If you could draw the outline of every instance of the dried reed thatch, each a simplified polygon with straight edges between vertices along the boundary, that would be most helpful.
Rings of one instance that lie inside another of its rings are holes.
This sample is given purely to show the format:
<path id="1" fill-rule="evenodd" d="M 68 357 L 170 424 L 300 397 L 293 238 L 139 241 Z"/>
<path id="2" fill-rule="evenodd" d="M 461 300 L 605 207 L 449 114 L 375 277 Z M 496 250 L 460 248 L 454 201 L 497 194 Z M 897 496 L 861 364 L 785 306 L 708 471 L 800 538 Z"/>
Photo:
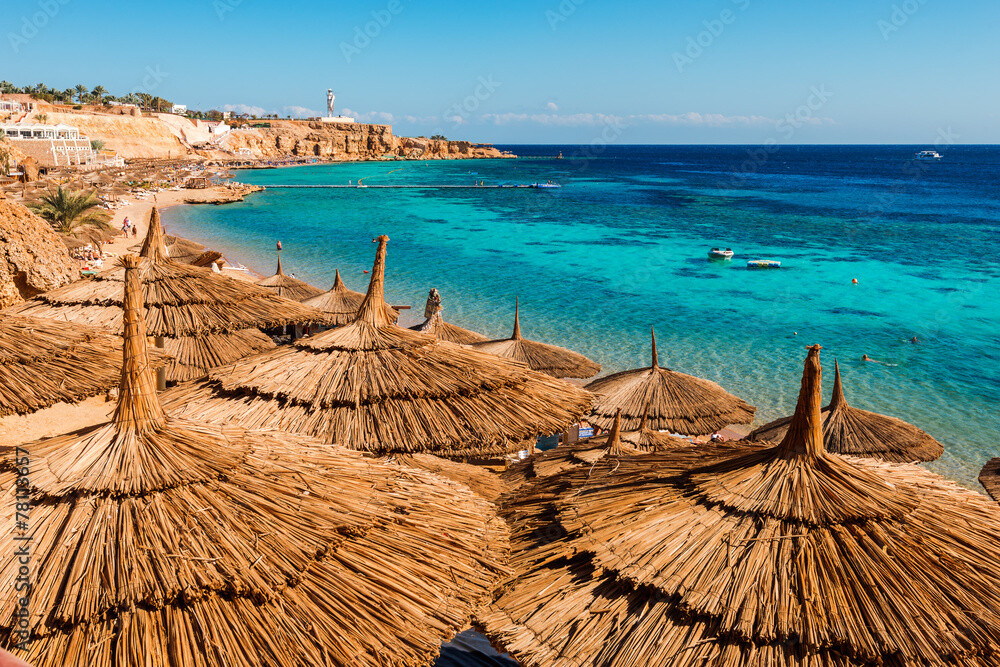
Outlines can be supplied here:
<path id="1" fill-rule="evenodd" d="M 824 445 L 829 452 L 876 458 L 896 462 L 933 461 L 943 454 L 943 446 L 926 432 L 899 419 L 859 409 L 848 405 L 844 396 L 838 362 L 835 366 L 835 380 L 831 402 L 822 410 Z M 786 417 L 771 422 L 748 434 L 747 439 L 753 441 L 781 441 L 793 417 Z"/>
<path id="2" fill-rule="evenodd" d="M 299 279 L 285 275 L 283 271 L 279 252 L 276 271 L 274 275 L 258 281 L 257 284 L 266 288 L 281 297 L 299 302 L 322 295 L 323 291 Z"/>
<path id="3" fill-rule="evenodd" d="M 471 345 L 489 340 L 486 336 L 451 324 L 443 320 L 440 296 L 437 290 L 432 288 L 429 295 L 425 309 L 425 322 L 409 328 L 412 330 L 431 334 L 437 339 L 464 345 Z"/>
<path id="4" fill-rule="evenodd" d="M 168 416 L 158 402 L 146 354 L 138 257 L 127 256 L 125 262 L 125 347 L 119 404 L 110 423 L 22 446 L 17 461 L 9 447 L 2 458 L 0 519 L 11 527 L 0 534 L 0 610 L 1 644 L 39 667 L 112 667 L 118 665 L 155 665 L 167 667 L 258 667 L 262 665 L 426 665 L 438 654 L 441 642 L 467 626 L 472 610 L 495 587 L 507 547 L 506 531 L 487 503 L 464 487 L 424 472 L 374 461 L 302 436 L 201 424 Z M 30 547 L 32 591 L 22 604 L 15 586 L 21 565 L 18 548 Z M 21 647 L 15 631 L 23 603 L 30 636 Z M 30 515 L 15 532 L 15 507 L 30 500 Z"/>
<path id="5" fill-rule="evenodd" d="M 726 391 L 716 383 L 658 366 L 655 332 L 651 330 L 652 344 L 652 362 L 650 367 L 623 371 L 594 380 L 585 387 L 598 396 L 589 420 L 603 428 L 609 427 L 616 411 L 621 408 L 624 428 L 629 431 L 638 428 L 643 416 L 648 416 L 650 428 L 697 436 L 709 434 L 731 424 L 751 423 L 754 417 L 755 408 Z"/>
<path id="6" fill-rule="evenodd" d="M 505 489 L 500 476 L 481 466 L 454 461 L 429 454 L 418 454 L 400 454 L 389 456 L 387 460 L 413 468 L 427 471 L 467 486 L 474 492 L 490 501 L 494 501 L 502 495 Z"/>
<path id="7" fill-rule="evenodd" d="M 981 470 L 979 476 L 979 481 L 995 501 L 1000 502 L 1000 457 L 990 459 Z"/>
<path id="8" fill-rule="evenodd" d="M 266 289 L 203 269 L 176 263 L 168 258 L 158 211 L 154 207 L 141 253 L 143 258 L 140 268 L 145 293 L 147 330 L 152 336 L 165 338 L 164 345 L 175 358 L 167 368 L 167 380 L 180 381 L 204 377 L 207 370 L 273 347 L 274 343 L 257 328 L 300 323 L 325 322 L 325 315 L 314 309 L 276 295 Z M 15 308 L 14 312 L 31 316 L 72 321 L 118 332 L 122 327 L 121 294 L 125 271 L 119 268 L 112 268 L 95 276 L 43 294 Z"/>
<path id="9" fill-rule="evenodd" d="M 850 665 L 996 665 L 1000 655 L 1000 506 L 919 467 L 830 454 L 823 449 L 819 347 L 812 347 L 807 358 L 796 415 L 782 443 L 753 451 L 705 449 L 694 459 L 673 452 L 639 455 L 528 485 L 507 501 L 512 533 L 514 575 L 490 612 L 479 616 L 490 636 L 526 665 L 547 667 L 673 665 L 846 667 Z"/>
<path id="10" fill-rule="evenodd" d="M 675 451 L 690 450 L 695 447 L 691 441 L 650 430 L 644 422 L 638 431 L 621 432 L 621 413 L 617 411 L 611 429 L 603 435 L 571 443 L 565 443 L 548 451 L 538 452 L 508 468 L 501 477 L 504 486 L 510 491 L 527 482 L 542 477 L 557 476 L 576 468 L 593 466 L 596 462 L 608 457 L 632 456 L 653 451 Z"/>
<path id="11" fill-rule="evenodd" d="M 528 370 L 523 365 L 392 325 L 386 313 L 383 292 L 387 236 L 381 236 L 367 295 L 353 323 L 210 372 L 209 381 L 173 389 L 164 399 L 181 414 L 215 422 L 236 422 L 247 426 L 275 428 L 316 436 L 327 442 L 379 454 L 420 452 L 464 457 L 502 455 L 526 439 L 561 430 L 589 409 L 591 395 L 565 382 Z"/>
<path id="12" fill-rule="evenodd" d="M 522 338 L 519 322 L 519 303 L 516 302 L 513 332 L 510 338 L 484 342 L 475 345 L 476 349 L 501 357 L 516 360 L 525 364 L 532 369 L 555 377 L 588 378 L 600 372 L 601 366 L 580 354 L 557 346 Z"/>
<path id="13" fill-rule="evenodd" d="M 0 416 L 31 413 L 60 402 L 78 402 L 106 392 L 117 385 L 120 377 L 121 338 L 78 324 L 5 314 L 0 314 Z M 151 362 L 157 368 L 166 365 L 168 359 L 158 350 L 151 353 Z"/>
<path id="14" fill-rule="evenodd" d="M 304 304 L 329 314 L 329 323 L 333 326 L 341 326 L 353 322 L 364 299 L 366 294 L 350 290 L 343 282 L 337 269 L 334 283 L 330 290 L 314 297 L 303 300 Z M 399 316 L 399 312 L 387 305 L 385 314 L 391 323 L 395 323 Z"/>

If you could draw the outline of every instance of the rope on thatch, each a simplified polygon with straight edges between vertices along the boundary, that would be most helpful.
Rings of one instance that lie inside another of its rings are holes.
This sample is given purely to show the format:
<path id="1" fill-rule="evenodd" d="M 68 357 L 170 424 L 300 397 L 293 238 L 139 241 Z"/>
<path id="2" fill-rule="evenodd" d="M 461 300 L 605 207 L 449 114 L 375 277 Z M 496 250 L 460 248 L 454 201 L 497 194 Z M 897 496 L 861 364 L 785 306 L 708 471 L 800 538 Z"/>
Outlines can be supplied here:
<path id="1" fill-rule="evenodd" d="M 519 319 L 519 298 L 516 302 L 513 331 L 510 338 L 488 341 L 475 344 L 476 349 L 501 357 L 515 360 L 525 364 L 531 369 L 557 377 L 587 378 L 597 374 L 601 368 L 599 364 L 578 353 L 556 346 L 526 339 L 522 337 Z"/>
<path id="2" fill-rule="evenodd" d="M 943 446 L 926 432 L 899 419 L 855 408 L 849 405 L 845 397 L 838 362 L 835 366 L 835 380 L 831 402 L 822 411 L 824 442 L 826 450 L 837 453 L 871 457 L 896 462 L 931 461 L 943 454 Z M 760 442 L 776 442 L 782 439 L 791 422 L 791 416 L 770 422 L 747 435 L 748 440 Z"/>
<path id="3" fill-rule="evenodd" d="M 987 462 L 981 470 L 979 476 L 979 480 L 982 485 L 994 500 L 1000 502 L 1000 457 L 996 457 Z"/>
<path id="4" fill-rule="evenodd" d="M 521 364 L 392 325 L 384 300 L 384 274 L 387 237 L 379 237 L 370 286 L 353 322 L 211 372 L 208 382 L 174 389 L 165 398 L 169 406 L 186 415 L 218 423 L 231 421 L 254 427 L 286 429 L 356 449 L 381 454 L 421 452 L 461 457 L 502 456 L 524 441 L 563 430 L 579 418 L 591 403 L 590 395 L 572 385 L 532 371 Z"/>
<path id="5" fill-rule="evenodd" d="M 527 666 L 670 665 L 674 667 L 800 665 L 831 667 L 866 664 L 991 665 L 996 661 L 1000 637 L 1000 506 L 916 466 L 836 455 L 823 450 L 819 346 L 812 347 L 807 355 L 797 407 L 784 441 L 748 451 L 722 443 L 707 443 L 698 451 L 664 452 L 596 461 L 592 466 L 532 480 L 501 501 L 512 531 L 514 573 L 490 611 L 479 616 L 490 637 Z"/>
<path id="6" fill-rule="evenodd" d="M 508 548 L 506 530 L 486 502 L 462 486 L 421 470 L 370 460 L 301 436 L 195 423 L 164 414 L 157 401 L 144 345 L 139 258 L 125 257 L 125 342 L 118 407 L 110 423 L 20 446 L 20 456 L 30 459 L 30 473 L 23 472 L 11 447 L 0 448 L 1 520 L 13 528 L 0 533 L 0 645 L 39 667 L 108 667 L 154 661 L 165 667 L 255 667 L 263 664 L 401 666 L 430 664 L 444 641 L 468 625 L 471 612 L 493 591 Z M 19 549 L 27 543 L 31 556 L 30 596 L 16 590 L 24 565 Z M 18 502 L 30 504 L 30 518 L 14 531 Z M 23 608 L 29 634 L 26 641 L 16 635 Z"/>
<path id="7" fill-rule="evenodd" d="M 120 337 L 77 324 L 2 313 L 0 317 L 0 416 L 31 413 L 60 402 L 77 402 L 105 393 L 120 381 L 122 343 Z M 158 368 L 169 362 L 162 352 L 152 351 L 151 362 Z"/>
<path id="8" fill-rule="evenodd" d="M 651 428 L 695 436 L 711 434 L 730 424 L 752 423 L 756 409 L 713 382 L 678 372 L 659 365 L 654 332 L 651 327 L 652 354 L 650 367 L 623 371 L 594 380 L 585 387 L 597 395 L 594 408 L 588 419 L 602 428 L 609 428 L 616 410 L 621 409 L 623 429 L 633 431 L 639 428 L 643 415 L 647 417 Z"/>

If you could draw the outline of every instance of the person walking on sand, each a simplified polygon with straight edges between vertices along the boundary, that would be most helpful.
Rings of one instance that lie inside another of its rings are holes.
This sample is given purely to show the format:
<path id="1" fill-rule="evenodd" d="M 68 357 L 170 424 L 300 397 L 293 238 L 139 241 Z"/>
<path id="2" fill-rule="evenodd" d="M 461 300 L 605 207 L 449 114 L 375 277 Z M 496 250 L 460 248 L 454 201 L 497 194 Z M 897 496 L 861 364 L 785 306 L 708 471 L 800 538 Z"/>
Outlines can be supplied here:
<path id="1" fill-rule="evenodd" d="M 123 221 L 122 226 L 123 238 L 128 238 L 129 228 L 130 230 L 131 224 L 129 218 L 126 216 Z"/>
<path id="2" fill-rule="evenodd" d="M 137 226 L 135 225 L 131 225 L 132 236 L 134 240 L 137 236 Z"/>

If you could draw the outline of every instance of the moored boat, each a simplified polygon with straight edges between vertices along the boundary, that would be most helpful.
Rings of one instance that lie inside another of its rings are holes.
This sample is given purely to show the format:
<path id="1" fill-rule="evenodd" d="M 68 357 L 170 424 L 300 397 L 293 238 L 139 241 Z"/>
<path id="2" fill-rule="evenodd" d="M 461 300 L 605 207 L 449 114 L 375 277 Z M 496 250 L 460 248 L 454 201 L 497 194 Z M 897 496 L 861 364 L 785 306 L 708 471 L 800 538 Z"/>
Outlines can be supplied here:
<path id="1" fill-rule="evenodd" d="M 732 259 L 734 253 L 731 248 L 727 248 L 713 247 L 708 253 L 708 257 L 715 259 Z"/>

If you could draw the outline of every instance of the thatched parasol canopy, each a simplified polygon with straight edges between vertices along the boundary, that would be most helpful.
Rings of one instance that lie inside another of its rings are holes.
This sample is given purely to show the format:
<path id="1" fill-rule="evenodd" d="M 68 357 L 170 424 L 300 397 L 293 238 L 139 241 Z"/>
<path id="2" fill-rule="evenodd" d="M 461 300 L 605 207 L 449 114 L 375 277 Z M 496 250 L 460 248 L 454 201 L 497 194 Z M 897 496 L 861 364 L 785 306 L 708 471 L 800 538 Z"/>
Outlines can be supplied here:
<path id="1" fill-rule="evenodd" d="M 609 457 L 633 456 L 654 451 L 687 451 L 695 447 L 691 441 L 650 430 L 644 422 L 638 431 L 622 432 L 620 410 L 615 416 L 611 429 L 603 435 L 560 445 L 548 451 L 538 452 L 508 468 L 502 475 L 503 484 L 508 489 L 515 489 L 525 483 L 543 477 L 558 476 L 576 468 L 593 466 L 596 462 Z"/>
<path id="2" fill-rule="evenodd" d="M 520 364 L 392 325 L 387 315 L 383 292 L 387 237 L 381 236 L 367 295 L 354 322 L 211 372 L 208 381 L 174 389 L 166 400 L 185 415 L 213 421 L 282 429 L 313 435 L 331 443 L 380 454 L 421 452 L 465 457 L 500 455 L 529 437 L 560 431 L 589 409 L 591 395 L 567 383 L 531 371 Z"/>
<path id="3" fill-rule="evenodd" d="M 322 295 L 323 291 L 301 280 L 284 274 L 281 263 L 280 253 L 279 251 L 277 263 L 276 274 L 258 281 L 257 284 L 262 286 L 282 297 L 301 302 L 308 299 Z"/>
<path id="4" fill-rule="evenodd" d="M 364 299 L 365 294 L 348 289 L 341 278 L 338 269 L 336 271 L 334 284 L 330 290 L 319 295 L 303 300 L 304 304 L 329 314 L 332 326 L 341 326 L 353 322 Z M 386 316 L 393 324 L 397 319 L 400 313 L 389 306 L 386 306 Z"/>
<path id="5" fill-rule="evenodd" d="M 78 402 L 103 393 L 117 385 L 120 377 L 121 339 L 117 336 L 77 324 L 2 313 L 0 317 L 0 416 L 31 413 L 60 402 Z M 162 353 L 155 351 L 149 356 L 156 367 L 163 367 L 168 361 Z"/>
<path id="6" fill-rule="evenodd" d="M 844 396 L 838 362 L 835 366 L 835 380 L 831 402 L 822 410 L 824 443 L 827 451 L 842 454 L 870 457 L 896 462 L 933 461 L 943 454 L 943 446 L 924 431 L 899 419 L 859 409 L 848 405 Z M 748 434 L 747 439 L 753 441 L 781 441 L 793 417 L 786 417 L 771 422 Z"/>
<path id="7" fill-rule="evenodd" d="M 519 322 L 519 302 L 516 302 L 513 332 L 510 338 L 484 342 L 474 345 L 478 350 L 524 363 L 531 369 L 556 377 L 587 378 L 597 374 L 601 369 L 600 365 L 577 353 L 557 346 L 522 338 Z"/>
<path id="8" fill-rule="evenodd" d="M 125 347 L 119 404 L 110 423 L 20 446 L 18 462 L 11 447 L 3 452 L 0 485 L 4 495 L 0 518 L 10 527 L 0 535 L 5 550 L 0 555 L 0 644 L 39 667 L 104 667 L 152 664 L 165 667 L 257 667 L 261 665 L 426 665 L 435 658 L 443 641 L 467 626 L 472 610 L 496 586 L 507 547 L 506 532 L 487 502 L 463 487 L 425 472 L 371 460 L 339 448 L 322 448 L 310 437 L 197 423 L 172 417 L 159 406 L 148 362 L 141 302 L 141 261 L 128 255 L 125 263 Z M 30 549 L 30 593 L 22 602 L 17 587 L 23 545 Z M 18 503 L 30 503 L 29 517 L 14 521 Z M 16 634 L 22 608 L 26 614 L 27 638 Z"/>
<path id="9" fill-rule="evenodd" d="M 638 428 L 643 416 L 648 416 L 650 428 L 689 435 L 707 435 L 731 424 L 752 423 L 756 408 L 726 391 L 716 383 L 661 367 L 658 362 L 655 335 L 651 328 L 652 346 L 652 362 L 650 367 L 624 371 L 596 379 L 585 387 L 599 396 L 589 420 L 603 428 L 609 427 L 616 410 L 622 410 L 623 428 L 630 430 Z"/>
<path id="10" fill-rule="evenodd" d="M 919 467 L 830 454 L 822 447 L 820 346 L 809 349 L 796 414 L 782 443 L 753 451 L 707 446 L 696 459 L 671 452 L 625 458 L 528 485 L 510 500 L 514 574 L 490 613 L 479 616 L 491 637 L 527 666 L 580 666 L 673 665 L 846 667 L 850 665 L 996 665 L 1000 654 L 1000 506 Z"/>
<path id="11" fill-rule="evenodd" d="M 439 293 L 435 288 L 431 288 L 425 309 L 425 321 L 421 324 L 410 327 L 412 330 L 431 334 L 437 339 L 459 344 L 468 345 L 489 341 L 486 336 L 457 326 L 444 321 L 442 315 L 442 307 Z"/>
<path id="12" fill-rule="evenodd" d="M 979 476 L 979 481 L 995 501 L 1000 502 L 1000 457 L 990 459 L 981 470 Z"/>
<path id="13" fill-rule="evenodd" d="M 279 297 L 266 289 L 203 269 L 177 263 L 168 258 L 158 209 L 153 208 L 142 250 L 141 271 L 146 303 L 147 330 L 151 336 L 164 337 L 165 350 L 173 359 L 167 370 L 167 379 L 173 381 L 196 379 L 204 376 L 207 370 L 274 347 L 274 342 L 257 328 L 297 323 L 325 322 L 325 315 L 299 303 Z M 111 268 L 88 280 L 82 280 L 42 294 L 14 309 L 17 313 L 46 318 L 67 320 L 120 332 L 122 323 L 121 296 L 124 272 L 121 268 Z"/>

